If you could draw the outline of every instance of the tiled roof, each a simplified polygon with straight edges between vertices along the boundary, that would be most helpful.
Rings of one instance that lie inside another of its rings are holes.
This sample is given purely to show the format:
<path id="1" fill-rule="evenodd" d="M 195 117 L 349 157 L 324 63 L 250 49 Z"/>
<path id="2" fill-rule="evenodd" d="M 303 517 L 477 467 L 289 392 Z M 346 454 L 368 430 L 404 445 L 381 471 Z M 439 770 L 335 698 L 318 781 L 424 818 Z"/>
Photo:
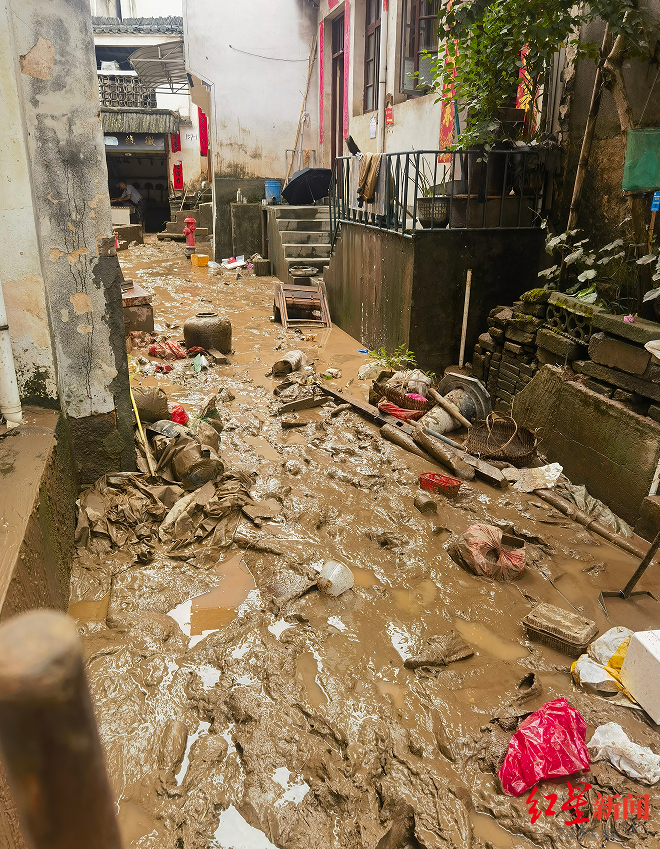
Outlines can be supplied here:
<path id="1" fill-rule="evenodd" d="M 101 34 L 115 33 L 120 34 L 128 33 L 135 34 L 183 34 L 183 17 L 170 16 L 166 17 L 154 17 L 126 18 L 122 20 L 115 17 L 92 17 L 94 33 Z"/>
<path id="2" fill-rule="evenodd" d="M 145 109 L 131 108 L 125 109 L 103 107 L 101 111 L 102 126 L 104 133 L 176 133 L 179 129 L 179 114 L 168 110 L 160 109 Z"/>

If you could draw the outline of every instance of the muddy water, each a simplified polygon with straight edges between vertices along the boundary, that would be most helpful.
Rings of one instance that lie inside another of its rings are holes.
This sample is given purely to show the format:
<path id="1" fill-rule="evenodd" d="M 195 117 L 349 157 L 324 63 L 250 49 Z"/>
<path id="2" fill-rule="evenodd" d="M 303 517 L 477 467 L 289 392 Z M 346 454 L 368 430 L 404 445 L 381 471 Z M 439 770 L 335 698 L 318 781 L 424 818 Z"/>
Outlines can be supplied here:
<path id="1" fill-rule="evenodd" d="M 148 244 L 121 255 L 126 274 L 153 293 L 157 327 L 177 340 L 184 320 L 202 304 L 230 317 L 234 329 L 231 363 L 194 376 L 189 361 L 177 362 L 171 375 L 134 379 L 162 387 L 193 414 L 206 396 L 228 387 L 236 397 L 221 406 L 223 463 L 257 473 L 253 496 L 280 501 L 283 514 L 257 531 L 244 519 L 238 528 L 277 541 L 283 555 L 231 548 L 216 562 L 171 559 L 160 547 L 152 564 L 142 565 L 118 550 L 75 565 L 71 611 L 80 621 L 91 683 L 127 849 L 195 849 L 232 844 L 231 829 L 249 846 L 373 849 L 389 829 L 397 802 L 413 805 L 417 841 L 429 849 L 542 846 L 546 849 L 578 849 L 575 831 L 552 826 L 542 839 L 532 834 L 525 800 L 504 797 L 479 757 L 491 719 L 519 693 L 515 685 L 531 670 L 539 673 L 544 692 L 524 706 L 531 711 L 563 695 L 582 711 L 591 732 L 601 722 L 618 721 L 638 743 L 657 746 L 658 737 L 631 712 L 580 692 L 570 683 L 570 658 L 526 641 L 520 621 L 536 600 L 567 606 L 557 589 L 604 630 L 621 620 L 607 621 L 596 600 L 601 587 L 624 585 L 635 561 L 567 521 L 553 524 L 550 508 L 530 506 L 533 498 L 471 482 L 453 502 L 439 499 L 437 517 L 423 518 L 413 507 L 419 473 L 432 470 L 425 461 L 379 439 L 376 429 L 350 412 L 329 420 L 324 410 L 305 411 L 305 426 L 293 432 L 280 428 L 268 369 L 286 351 L 301 347 L 318 371 L 335 366 L 343 375 L 332 383 L 366 399 L 369 385 L 355 378 L 365 358 L 360 343 L 338 329 L 286 334 L 271 321 L 272 280 L 192 269 L 178 244 Z M 532 565 L 515 585 L 490 584 L 459 570 L 445 551 L 447 538 L 477 521 L 504 522 L 544 545 L 534 551 L 556 588 Z M 335 599 L 314 590 L 283 604 L 274 591 L 292 573 L 313 587 L 314 576 L 328 558 L 348 564 L 355 574 L 355 588 Z M 415 673 L 403 665 L 428 638 L 455 629 L 475 648 L 474 656 L 449 666 Z M 645 587 L 660 593 L 658 574 L 650 573 Z M 599 575 L 584 571 L 598 562 L 607 566 Z"/>

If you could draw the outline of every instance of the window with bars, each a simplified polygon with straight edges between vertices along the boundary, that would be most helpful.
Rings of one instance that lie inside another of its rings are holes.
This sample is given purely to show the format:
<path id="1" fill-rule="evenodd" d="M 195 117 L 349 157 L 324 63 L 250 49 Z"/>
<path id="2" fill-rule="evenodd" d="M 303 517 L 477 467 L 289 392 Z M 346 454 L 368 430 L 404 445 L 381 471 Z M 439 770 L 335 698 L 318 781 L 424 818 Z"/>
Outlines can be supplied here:
<path id="1" fill-rule="evenodd" d="M 409 95 L 423 94 L 427 92 L 433 81 L 432 72 L 432 63 L 437 58 L 439 41 L 438 28 L 438 16 L 440 9 L 440 0 L 403 0 L 402 21 L 401 91 Z"/>
<path id="2" fill-rule="evenodd" d="M 380 38 L 381 30 L 381 0 L 366 0 L 365 47 L 365 63 L 364 111 L 369 112 L 378 109 L 379 91 Z"/>

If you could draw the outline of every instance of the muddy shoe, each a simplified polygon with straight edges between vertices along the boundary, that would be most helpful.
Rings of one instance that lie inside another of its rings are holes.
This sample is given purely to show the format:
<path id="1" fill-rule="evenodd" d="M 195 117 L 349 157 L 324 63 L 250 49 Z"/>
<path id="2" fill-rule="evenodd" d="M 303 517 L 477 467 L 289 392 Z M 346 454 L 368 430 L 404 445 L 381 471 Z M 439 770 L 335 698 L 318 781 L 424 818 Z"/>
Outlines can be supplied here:
<path id="1" fill-rule="evenodd" d="M 458 634 L 453 629 L 449 634 L 433 637 L 427 640 L 420 649 L 419 653 L 405 660 L 404 667 L 411 669 L 417 669 L 421 667 L 429 667 L 446 666 L 453 662 L 471 657 L 474 653 L 472 647 Z"/>
<path id="2" fill-rule="evenodd" d="M 518 693 L 511 703 L 521 705 L 542 694 L 542 685 L 538 676 L 533 671 L 527 675 L 516 685 Z"/>

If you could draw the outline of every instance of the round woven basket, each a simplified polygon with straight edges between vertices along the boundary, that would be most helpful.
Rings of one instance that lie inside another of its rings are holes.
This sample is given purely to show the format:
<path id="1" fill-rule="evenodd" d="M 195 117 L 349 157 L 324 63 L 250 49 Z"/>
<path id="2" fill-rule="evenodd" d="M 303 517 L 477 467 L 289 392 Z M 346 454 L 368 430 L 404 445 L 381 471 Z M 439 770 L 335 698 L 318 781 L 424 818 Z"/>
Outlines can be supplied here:
<path id="1" fill-rule="evenodd" d="M 537 445 L 537 439 L 534 433 L 528 429 L 519 427 L 512 417 L 499 417 L 494 414 L 490 414 L 485 421 L 475 422 L 470 430 L 466 448 L 468 453 L 484 458 L 502 460 L 510 463 L 515 466 L 524 466 L 533 458 Z"/>
<path id="2" fill-rule="evenodd" d="M 419 410 L 427 412 L 435 406 L 435 402 L 425 401 L 420 401 L 412 398 L 408 398 L 405 394 L 396 389 L 388 387 L 383 387 L 384 394 L 391 402 L 403 409 L 412 410 Z"/>

